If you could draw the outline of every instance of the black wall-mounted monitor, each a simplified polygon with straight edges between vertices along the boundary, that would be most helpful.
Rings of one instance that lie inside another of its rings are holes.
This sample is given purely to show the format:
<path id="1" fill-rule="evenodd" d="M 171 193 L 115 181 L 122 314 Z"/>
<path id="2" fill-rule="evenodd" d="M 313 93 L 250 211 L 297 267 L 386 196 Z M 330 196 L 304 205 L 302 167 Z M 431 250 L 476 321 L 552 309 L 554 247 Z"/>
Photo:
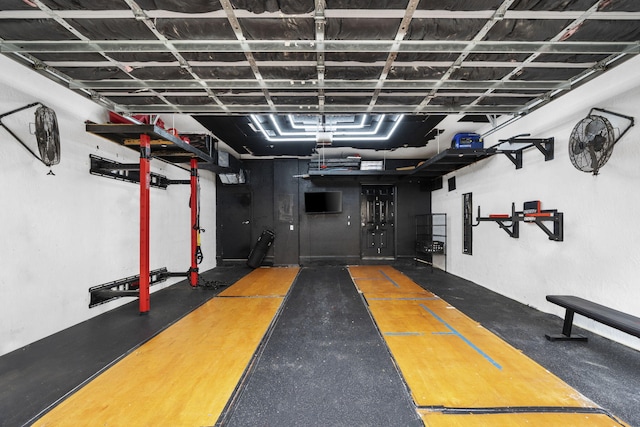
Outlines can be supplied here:
<path id="1" fill-rule="evenodd" d="M 305 212 L 308 214 L 331 213 L 338 213 L 342 212 L 342 192 L 338 191 L 328 191 L 326 192 L 307 192 L 304 194 L 305 202 Z"/>

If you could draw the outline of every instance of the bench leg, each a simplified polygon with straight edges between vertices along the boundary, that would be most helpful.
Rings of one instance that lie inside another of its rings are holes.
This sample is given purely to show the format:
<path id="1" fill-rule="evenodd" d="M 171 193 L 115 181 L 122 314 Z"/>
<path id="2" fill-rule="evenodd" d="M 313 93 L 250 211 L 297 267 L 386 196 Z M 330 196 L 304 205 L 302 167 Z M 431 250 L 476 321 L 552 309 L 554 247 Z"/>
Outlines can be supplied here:
<path id="1" fill-rule="evenodd" d="M 566 312 L 563 327 L 562 334 L 546 334 L 545 336 L 548 340 L 553 341 L 583 341 L 585 342 L 589 339 L 583 335 L 571 335 L 574 314 L 574 310 L 567 309 Z"/>

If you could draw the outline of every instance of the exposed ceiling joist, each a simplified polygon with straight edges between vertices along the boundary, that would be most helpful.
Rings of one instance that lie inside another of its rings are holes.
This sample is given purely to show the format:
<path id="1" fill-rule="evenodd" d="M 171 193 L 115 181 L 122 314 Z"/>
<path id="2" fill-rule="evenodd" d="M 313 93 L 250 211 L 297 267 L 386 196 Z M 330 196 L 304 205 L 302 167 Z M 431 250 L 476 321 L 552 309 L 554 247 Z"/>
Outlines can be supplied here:
<path id="1" fill-rule="evenodd" d="M 253 90 L 262 89 L 262 85 L 253 80 L 229 80 L 225 79 L 196 81 L 184 80 L 155 80 L 149 81 L 127 80 L 71 80 L 68 85 L 72 89 L 87 89 L 104 90 L 121 89 L 134 90 L 157 89 L 202 89 L 206 87 L 210 89 L 228 90 L 235 89 L 246 89 Z M 437 86 L 441 89 L 474 90 L 493 88 L 497 89 L 520 90 L 544 90 L 571 89 L 571 82 L 563 80 L 537 81 L 526 81 L 514 80 L 508 81 L 494 80 L 478 81 L 450 80 L 443 82 L 436 80 L 386 80 L 381 87 L 388 89 L 411 89 L 427 91 Z M 324 90 L 375 90 L 378 86 L 378 80 L 324 80 Z M 293 90 L 317 88 L 317 81 L 297 80 L 264 80 L 264 86 L 270 90 Z"/>
<path id="2" fill-rule="evenodd" d="M 538 52 L 562 54 L 612 54 L 622 52 L 629 54 L 640 54 L 640 41 L 624 42 L 524 41 L 450 41 L 415 40 L 390 41 L 380 40 L 325 40 L 324 45 L 325 52 L 351 53 L 372 52 L 387 52 L 394 50 L 405 53 L 506 53 L 513 54 Z M 298 41 L 284 40 L 247 40 L 243 41 L 223 40 L 173 40 L 169 41 L 153 40 L 94 40 L 88 41 L 76 40 L 38 41 L 26 40 L 0 40 L 0 53 L 119 53 L 123 52 L 134 53 L 170 52 L 168 45 L 182 52 L 244 52 L 246 48 L 254 52 L 316 52 L 316 41 L 302 40 Z"/>
<path id="3" fill-rule="evenodd" d="M 118 109 L 122 112 L 127 113 L 154 114 L 168 113 L 201 114 L 233 114 L 237 115 L 254 114 L 267 114 L 271 110 L 264 105 L 254 105 L 226 106 L 225 111 L 219 106 L 210 104 L 206 105 L 164 105 L 120 105 Z M 461 113 L 470 114 L 500 114 L 517 115 L 523 110 L 519 107 L 497 106 L 449 106 L 434 106 L 424 106 L 420 114 L 457 114 Z M 285 104 L 274 106 L 280 113 L 319 114 L 318 105 L 310 105 L 304 106 Z M 390 105 L 376 105 L 371 114 L 402 113 L 414 113 L 414 107 Z M 362 107 L 358 105 L 344 105 L 336 106 L 326 105 L 325 114 L 356 114 L 362 112 Z"/>
<path id="4" fill-rule="evenodd" d="M 640 2 L 633 0 L 442 0 L 437 2 L 422 0 L 201 0 L 185 3 L 178 0 L 0 0 L 0 53 L 113 110 L 129 113 L 157 114 L 166 113 L 190 114 L 198 117 L 229 116 L 230 120 L 202 120 L 213 134 L 224 133 L 238 151 L 274 155 L 306 152 L 293 146 L 262 149 L 255 140 L 248 144 L 243 139 L 259 138 L 248 126 L 247 114 L 410 114 L 402 120 L 403 132 L 385 148 L 420 147 L 444 131 L 438 127 L 446 115 L 466 118 L 463 131 L 473 130 L 473 116 L 492 117 L 491 123 L 498 123 L 500 114 L 519 118 L 640 53 Z M 446 126 L 456 125 L 458 119 L 450 119 Z M 222 131 L 213 126 L 223 126 L 234 131 Z"/>
<path id="5" fill-rule="evenodd" d="M 348 18 L 369 19 L 402 19 L 405 14 L 405 9 L 325 9 L 325 17 L 332 19 Z M 509 10 L 504 13 L 504 19 L 537 20 L 572 20 L 577 19 L 582 15 L 582 11 Z M 414 18 L 425 19 L 489 19 L 494 15 L 495 10 L 417 10 L 414 14 Z M 135 18 L 135 13 L 131 10 L 121 9 L 119 10 L 63 10 L 57 11 L 57 15 L 64 19 L 124 19 Z M 217 19 L 226 17 L 226 12 L 222 10 L 193 14 L 186 12 L 182 12 L 162 10 L 145 10 L 145 15 L 152 19 L 183 19 L 187 17 L 191 19 Z M 255 13 L 240 9 L 235 9 L 235 16 L 241 19 L 252 18 L 250 19 L 314 18 L 316 12 L 311 12 L 303 14 L 284 14 L 280 12 L 273 12 Z M 1 10 L 0 19 L 45 19 L 49 17 L 46 11 L 39 10 Z M 599 11 L 591 14 L 589 19 L 600 20 L 640 20 L 640 12 L 605 12 Z"/>

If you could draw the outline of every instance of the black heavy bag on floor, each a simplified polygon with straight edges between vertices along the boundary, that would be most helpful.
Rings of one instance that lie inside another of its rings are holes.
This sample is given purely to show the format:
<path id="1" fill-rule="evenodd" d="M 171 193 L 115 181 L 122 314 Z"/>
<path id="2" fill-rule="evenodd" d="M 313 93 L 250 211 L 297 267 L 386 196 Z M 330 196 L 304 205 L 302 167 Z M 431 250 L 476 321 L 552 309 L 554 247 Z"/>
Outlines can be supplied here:
<path id="1" fill-rule="evenodd" d="M 255 245 L 251 251 L 247 261 L 247 265 L 252 268 L 256 268 L 260 266 L 267 252 L 271 246 L 274 240 L 275 236 L 274 232 L 270 230 L 265 229 L 259 237 Z"/>

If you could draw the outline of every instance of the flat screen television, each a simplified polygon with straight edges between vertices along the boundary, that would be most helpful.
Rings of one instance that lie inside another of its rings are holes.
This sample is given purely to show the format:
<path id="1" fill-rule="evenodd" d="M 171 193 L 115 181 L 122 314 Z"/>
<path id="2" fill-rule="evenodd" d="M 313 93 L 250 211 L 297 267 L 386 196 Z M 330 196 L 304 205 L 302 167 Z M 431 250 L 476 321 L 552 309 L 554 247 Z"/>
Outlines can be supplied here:
<path id="1" fill-rule="evenodd" d="M 308 214 L 333 213 L 338 213 L 342 212 L 342 192 L 338 191 L 327 191 L 325 192 L 305 192 L 304 196 L 305 202 L 305 212 Z"/>

